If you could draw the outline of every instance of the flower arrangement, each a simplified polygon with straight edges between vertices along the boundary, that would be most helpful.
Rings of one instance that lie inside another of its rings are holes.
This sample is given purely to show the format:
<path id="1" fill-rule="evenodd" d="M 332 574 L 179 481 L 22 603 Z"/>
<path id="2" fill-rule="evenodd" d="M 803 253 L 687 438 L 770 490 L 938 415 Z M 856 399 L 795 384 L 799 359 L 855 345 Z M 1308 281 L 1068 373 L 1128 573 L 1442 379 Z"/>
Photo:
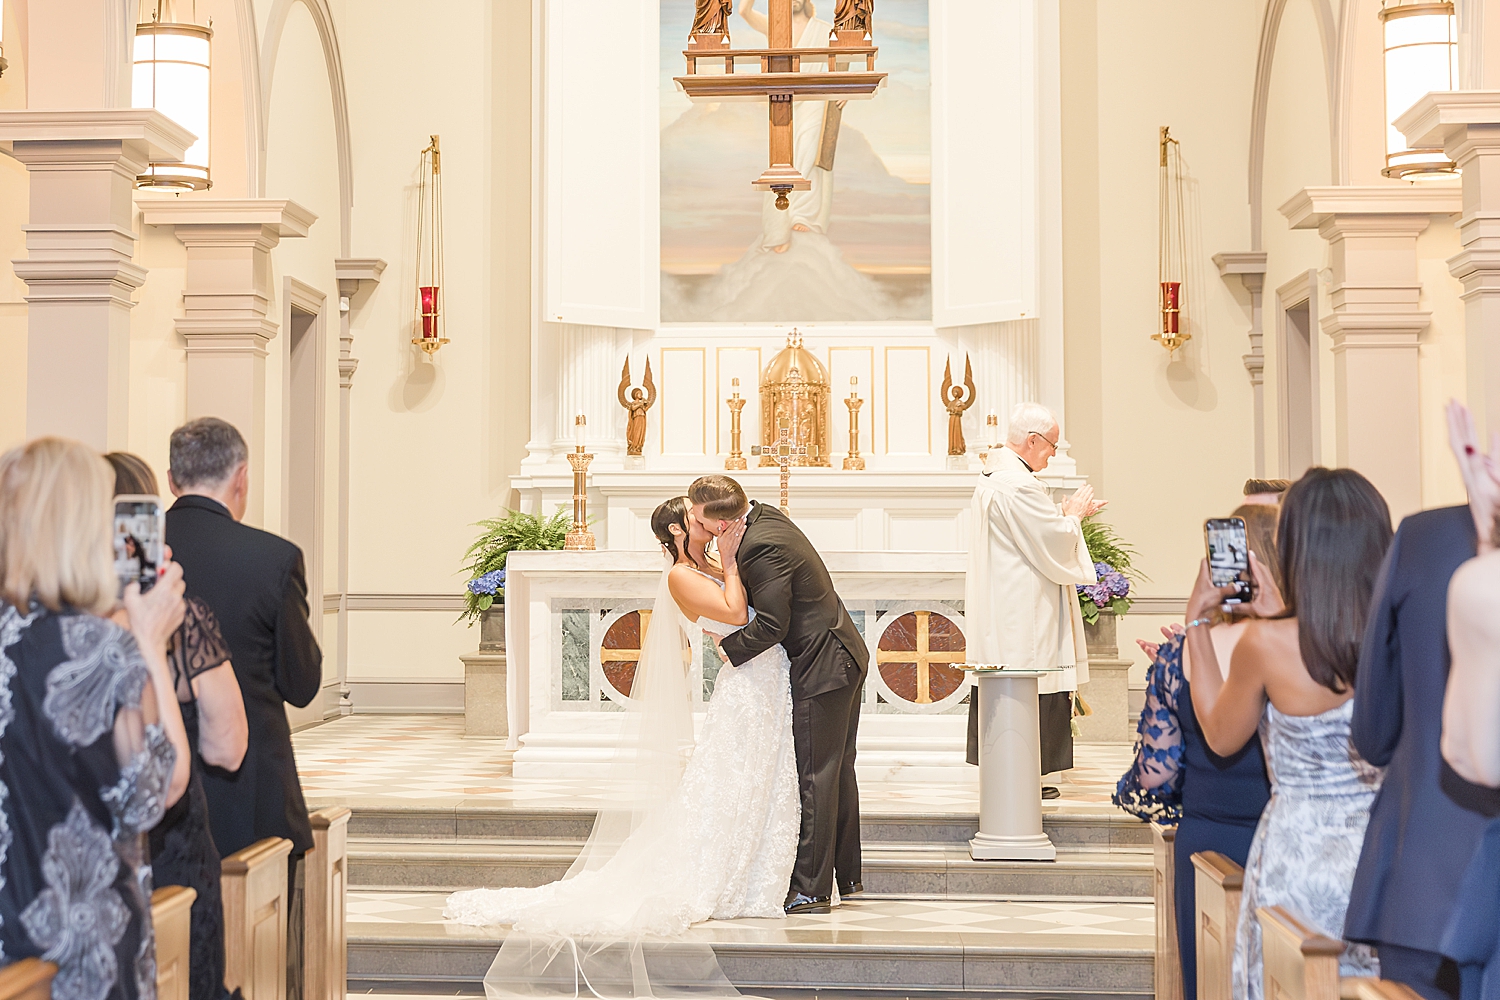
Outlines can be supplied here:
<path id="1" fill-rule="evenodd" d="M 472 575 L 466 585 L 466 606 L 460 620 L 467 620 L 471 627 L 487 611 L 496 604 L 504 604 L 505 566 L 508 553 L 518 550 L 562 550 L 572 521 L 561 505 L 551 517 L 508 510 L 501 516 L 476 523 L 484 531 L 465 553 L 467 565 L 463 568 Z"/>
<path id="2" fill-rule="evenodd" d="M 1126 615 L 1132 603 L 1129 598 L 1132 579 L 1145 579 L 1144 575 L 1133 568 L 1132 561 L 1136 551 L 1122 540 L 1109 524 L 1098 520 L 1096 515 L 1082 519 L 1081 525 L 1085 541 L 1092 559 L 1098 580 L 1095 584 L 1076 586 L 1083 619 L 1089 624 L 1096 624 L 1101 612 L 1108 611 L 1116 615 Z"/>

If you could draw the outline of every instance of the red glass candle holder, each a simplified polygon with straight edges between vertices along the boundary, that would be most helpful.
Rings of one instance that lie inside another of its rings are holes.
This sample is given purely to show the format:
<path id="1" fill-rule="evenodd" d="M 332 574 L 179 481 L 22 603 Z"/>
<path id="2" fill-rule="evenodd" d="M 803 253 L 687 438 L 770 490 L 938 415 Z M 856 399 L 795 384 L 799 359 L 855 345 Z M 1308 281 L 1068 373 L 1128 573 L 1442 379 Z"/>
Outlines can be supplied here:
<path id="1" fill-rule="evenodd" d="M 1178 334 L 1180 329 L 1180 282 L 1161 282 L 1162 333 L 1173 337 Z"/>
<path id="2" fill-rule="evenodd" d="M 423 339 L 437 338 L 438 300 L 439 290 L 438 286 L 419 286 L 421 308 L 422 330 Z"/>

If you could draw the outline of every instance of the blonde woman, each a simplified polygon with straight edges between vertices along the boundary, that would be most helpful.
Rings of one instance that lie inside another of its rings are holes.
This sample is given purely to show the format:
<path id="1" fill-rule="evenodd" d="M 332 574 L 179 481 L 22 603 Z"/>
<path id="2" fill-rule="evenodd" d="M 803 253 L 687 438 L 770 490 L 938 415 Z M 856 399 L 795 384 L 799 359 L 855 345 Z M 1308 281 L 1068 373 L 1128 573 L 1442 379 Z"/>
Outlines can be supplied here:
<path id="1" fill-rule="evenodd" d="M 186 790 L 190 756 L 166 658 L 167 643 L 183 617 L 182 571 L 168 560 L 149 593 L 132 584 L 122 597 L 129 630 L 105 618 L 118 604 L 111 538 L 113 473 L 99 455 L 78 442 L 44 437 L 0 456 L 0 802 L 0 938 L 5 962 L 36 955 L 59 965 L 52 987 L 53 1000 L 135 1000 L 154 996 L 155 958 L 149 904 L 152 886 L 144 835 Z"/>

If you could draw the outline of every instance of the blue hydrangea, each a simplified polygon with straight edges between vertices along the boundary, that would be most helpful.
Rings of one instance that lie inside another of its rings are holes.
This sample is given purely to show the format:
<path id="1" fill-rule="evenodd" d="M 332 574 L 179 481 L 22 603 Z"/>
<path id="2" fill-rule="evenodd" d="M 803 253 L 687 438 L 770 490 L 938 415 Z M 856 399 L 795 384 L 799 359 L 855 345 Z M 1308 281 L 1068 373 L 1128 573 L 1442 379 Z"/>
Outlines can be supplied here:
<path id="1" fill-rule="evenodd" d="M 506 575 L 506 571 L 502 568 L 484 574 L 469 581 L 467 587 L 469 593 L 477 595 L 493 595 L 503 590 Z"/>
<path id="2" fill-rule="evenodd" d="M 1122 574 L 1117 571 L 1112 570 L 1102 575 L 1101 582 L 1107 585 L 1109 593 L 1114 597 L 1128 597 L 1130 590 L 1129 580 Z"/>

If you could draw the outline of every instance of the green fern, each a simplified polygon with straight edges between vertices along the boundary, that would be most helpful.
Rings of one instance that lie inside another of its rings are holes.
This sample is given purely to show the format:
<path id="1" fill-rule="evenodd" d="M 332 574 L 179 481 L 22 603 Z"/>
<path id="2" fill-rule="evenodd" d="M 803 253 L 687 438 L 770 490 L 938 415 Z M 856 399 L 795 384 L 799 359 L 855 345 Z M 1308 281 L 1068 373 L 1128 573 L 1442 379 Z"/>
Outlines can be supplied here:
<path id="1" fill-rule="evenodd" d="M 562 505 L 549 517 L 506 509 L 502 516 L 483 520 L 474 525 L 482 529 L 482 533 L 464 554 L 465 569 L 471 580 L 505 568 L 508 553 L 519 550 L 560 550 L 564 548 L 566 536 L 571 526 L 571 517 Z M 477 595 L 466 590 L 466 608 L 460 620 L 467 620 L 471 626 L 494 601 L 490 594 Z"/>
<path id="2" fill-rule="evenodd" d="M 1133 582 L 1150 579 L 1133 566 L 1133 558 L 1138 555 L 1137 551 L 1122 539 L 1111 525 L 1098 519 L 1098 515 L 1092 515 L 1081 520 L 1081 527 L 1092 561 L 1106 563 Z"/>

